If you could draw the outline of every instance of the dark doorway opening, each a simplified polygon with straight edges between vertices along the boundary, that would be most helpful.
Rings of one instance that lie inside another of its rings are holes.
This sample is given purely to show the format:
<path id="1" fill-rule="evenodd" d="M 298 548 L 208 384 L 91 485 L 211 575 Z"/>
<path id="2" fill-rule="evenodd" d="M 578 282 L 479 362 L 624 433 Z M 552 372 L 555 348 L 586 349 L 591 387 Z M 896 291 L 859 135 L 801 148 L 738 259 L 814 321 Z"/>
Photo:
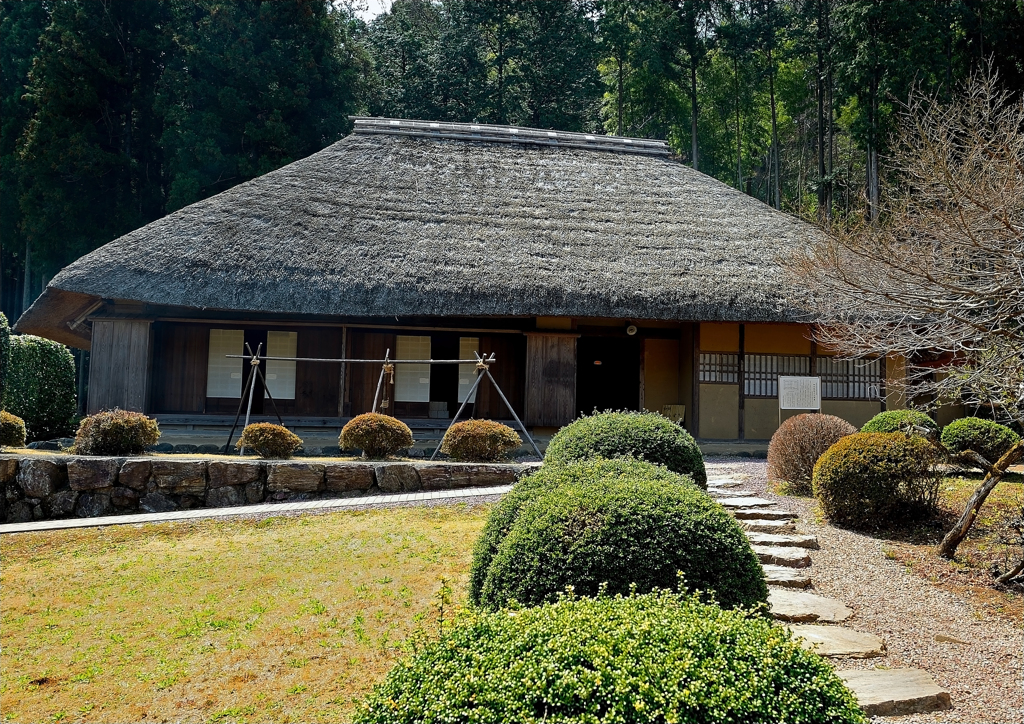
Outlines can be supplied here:
<path id="1" fill-rule="evenodd" d="M 637 410 L 639 406 L 640 366 L 640 341 L 634 338 L 610 337 L 580 337 L 577 341 L 577 375 L 576 408 L 578 413 L 589 414 L 596 410 Z"/>

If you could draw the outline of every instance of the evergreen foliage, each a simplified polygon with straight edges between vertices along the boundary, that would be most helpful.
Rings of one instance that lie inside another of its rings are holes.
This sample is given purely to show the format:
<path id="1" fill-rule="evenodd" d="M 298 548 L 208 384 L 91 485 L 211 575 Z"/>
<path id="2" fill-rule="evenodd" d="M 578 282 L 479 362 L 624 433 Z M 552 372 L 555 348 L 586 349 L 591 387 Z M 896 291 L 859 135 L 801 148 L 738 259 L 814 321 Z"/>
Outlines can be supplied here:
<path id="1" fill-rule="evenodd" d="M 6 387 L 6 383 L 10 366 L 10 337 L 11 337 L 9 324 L 5 315 L 0 311 L 0 409 L 3 409 L 4 392 Z"/>
<path id="2" fill-rule="evenodd" d="M 887 410 L 876 415 L 863 425 L 860 431 L 866 433 L 880 433 L 909 432 L 914 425 L 937 431 L 938 427 L 934 420 L 925 413 L 915 410 Z"/>
<path id="3" fill-rule="evenodd" d="M 692 436 L 679 425 L 656 413 L 623 411 L 598 413 L 583 417 L 562 428 L 552 437 L 545 454 L 545 464 L 555 465 L 596 457 L 610 458 L 627 457 L 639 458 L 651 463 L 662 465 L 675 472 L 689 475 L 701 488 L 706 488 L 707 477 L 702 454 Z"/>
<path id="4" fill-rule="evenodd" d="M 742 530 L 723 508 L 682 476 L 677 476 L 644 462 L 592 460 L 553 470 L 554 486 L 534 488 L 534 494 L 526 499 L 488 562 L 477 602 L 488 608 L 507 606 L 513 601 L 526 606 L 553 600 L 569 586 L 578 594 L 594 596 L 603 585 L 612 593 L 626 593 L 634 586 L 641 592 L 674 587 L 681 573 L 688 588 L 712 592 L 723 607 L 754 606 L 768 598 L 763 571 Z M 473 579 L 478 579 L 483 560 L 474 561 Z M 481 559 L 487 555 L 483 546 L 477 551 Z M 500 519 L 507 520 L 507 511 L 499 512 Z M 493 528 L 485 536 L 493 541 Z"/>
<path id="5" fill-rule="evenodd" d="M 861 433 L 843 437 L 823 454 L 815 465 L 813 475 L 813 490 L 826 517 L 833 523 L 858 528 L 878 527 L 901 517 L 930 511 L 936 503 L 940 478 L 932 466 L 938 461 L 933 446 L 923 438 L 899 433 Z"/>
<path id="6" fill-rule="evenodd" d="M 419 643 L 366 698 L 354 719 L 360 723 L 443 722 L 603 723 L 622 722 L 732 722 L 750 724 L 766 722 L 849 723 L 867 721 L 851 694 L 825 659 L 804 650 L 785 629 L 755 615 L 701 603 L 698 597 L 663 592 L 591 599 L 566 597 L 536 608 L 500 612 L 462 611 L 453 623 L 445 622 L 439 639 Z"/>
<path id="7" fill-rule="evenodd" d="M 68 435 L 72 432 L 77 406 L 75 364 L 74 359 L 67 347 L 56 342 L 31 335 L 13 335 L 10 339 L 10 364 L 2 408 L 25 420 L 29 441 L 52 439 Z"/>
<path id="8" fill-rule="evenodd" d="M 411 431 L 405 423 L 393 417 L 379 413 L 364 413 L 351 419 L 344 427 L 339 438 L 339 446 L 343 449 L 361 449 L 364 457 L 370 459 L 384 459 L 412 446 L 414 442 Z"/>
<path id="9" fill-rule="evenodd" d="M 993 421 L 970 417 L 954 420 L 942 430 L 941 442 L 956 459 L 966 451 L 974 451 L 993 464 L 1014 445 L 1021 439 L 1019 435 L 1009 428 Z"/>

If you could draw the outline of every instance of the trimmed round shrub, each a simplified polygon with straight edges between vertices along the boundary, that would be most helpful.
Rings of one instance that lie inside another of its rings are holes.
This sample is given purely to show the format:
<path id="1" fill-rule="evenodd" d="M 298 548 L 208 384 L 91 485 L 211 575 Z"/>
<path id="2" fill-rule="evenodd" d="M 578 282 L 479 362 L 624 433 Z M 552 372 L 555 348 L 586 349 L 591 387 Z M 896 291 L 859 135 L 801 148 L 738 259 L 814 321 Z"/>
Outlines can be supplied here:
<path id="1" fill-rule="evenodd" d="M 354 720 L 362 724 L 398 724 L 418 722 L 503 722 L 559 724 L 641 722 L 802 722 L 859 723 L 868 721 L 830 663 L 803 649 L 786 629 L 745 611 L 726 611 L 690 596 L 661 591 L 644 595 L 592 598 L 562 597 L 558 602 L 530 609 L 495 612 L 462 611 L 440 639 L 417 645 L 414 653 L 399 661 L 358 707 Z"/>
<path id="2" fill-rule="evenodd" d="M 857 433 L 843 438 L 832 446 L 819 458 L 813 472 L 813 491 L 826 517 L 834 523 L 857 528 L 873 527 L 908 514 L 924 512 L 934 507 L 937 499 L 940 478 L 932 467 L 938 460 L 935 448 L 922 437 L 896 433 Z"/>
<path id="3" fill-rule="evenodd" d="M 489 560 L 477 600 L 484 607 L 497 608 L 511 604 L 534 605 L 553 600 L 570 585 L 579 595 L 594 596 L 604 585 L 611 594 L 676 587 L 682 574 L 688 589 L 712 592 L 723 607 L 752 606 L 767 600 L 767 589 L 762 568 L 741 528 L 725 509 L 682 477 L 640 461 L 600 461 L 572 463 L 568 477 L 552 487 L 539 487 L 523 504 Z"/>
<path id="4" fill-rule="evenodd" d="M 25 446 L 26 442 L 26 427 L 24 421 L 20 418 L 6 411 L 0 411 L 0 447 L 13 447 L 20 448 Z"/>
<path id="5" fill-rule="evenodd" d="M 1022 439 L 1017 433 L 1005 426 L 992 421 L 971 417 L 954 420 L 942 430 L 941 442 L 958 461 L 964 452 L 974 451 L 993 464 L 1014 445 Z M 973 465 L 970 461 L 964 461 L 968 464 Z"/>
<path id="6" fill-rule="evenodd" d="M 868 433 L 883 433 L 908 432 L 912 426 L 919 426 L 938 431 L 938 426 L 934 420 L 924 413 L 916 410 L 891 410 L 879 413 L 862 426 L 859 432 Z"/>
<path id="7" fill-rule="evenodd" d="M 254 423 L 245 427 L 235 447 L 239 450 L 243 448 L 254 451 L 259 457 L 269 459 L 283 459 L 290 458 L 295 451 L 301 446 L 303 441 L 296 435 L 283 426 L 269 423 Z"/>
<path id="8" fill-rule="evenodd" d="M 115 409 L 110 411 L 103 411 L 82 419 L 75 438 L 73 453 L 83 455 L 138 455 L 157 442 L 160 436 L 157 421 L 141 413 Z"/>
<path id="9" fill-rule="evenodd" d="M 411 431 L 407 425 L 396 418 L 378 413 L 365 413 L 355 417 L 345 425 L 339 439 L 339 444 L 342 449 L 362 449 L 364 458 L 373 459 L 384 459 L 412 446 L 413 440 Z"/>
<path id="10" fill-rule="evenodd" d="M 77 410 L 77 393 L 74 357 L 66 346 L 50 340 L 30 335 L 11 335 L 10 340 L 10 357 L 2 408 L 25 420 L 29 441 L 46 440 L 69 435 L 74 429 L 73 421 Z"/>
<path id="11" fill-rule="evenodd" d="M 847 421 L 832 415 L 811 413 L 797 415 L 784 421 L 772 437 L 769 444 L 767 460 L 768 480 L 786 482 L 790 492 L 809 495 L 812 491 L 812 481 L 814 465 L 822 454 L 841 438 L 857 432 L 856 428 Z"/>
<path id="12" fill-rule="evenodd" d="M 562 428 L 552 437 L 545 455 L 545 464 L 565 464 L 573 461 L 597 457 L 609 458 L 632 457 L 663 466 L 675 472 L 690 475 L 698 486 L 706 489 L 707 477 L 702 454 L 692 436 L 680 426 L 657 413 L 624 411 L 599 413 L 582 417 Z"/>
<path id="13" fill-rule="evenodd" d="M 469 594 L 471 602 L 479 604 L 481 592 L 492 559 L 517 518 L 522 507 L 540 493 L 560 486 L 585 484 L 601 478 L 615 478 L 621 476 L 630 476 L 656 480 L 663 480 L 677 484 L 691 486 L 695 485 L 690 477 L 671 472 L 666 468 L 627 458 L 608 460 L 597 458 L 589 461 L 582 461 L 566 466 L 544 466 L 531 475 L 521 478 L 505 496 L 494 506 L 474 547 L 474 555 L 470 573 Z"/>
<path id="14" fill-rule="evenodd" d="M 468 420 L 451 426 L 445 435 L 441 445 L 441 451 L 457 461 L 478 462 L 490 462 L 505 459 L 523 443 L 517 432 L 508 426 L 491 420 Z"/>

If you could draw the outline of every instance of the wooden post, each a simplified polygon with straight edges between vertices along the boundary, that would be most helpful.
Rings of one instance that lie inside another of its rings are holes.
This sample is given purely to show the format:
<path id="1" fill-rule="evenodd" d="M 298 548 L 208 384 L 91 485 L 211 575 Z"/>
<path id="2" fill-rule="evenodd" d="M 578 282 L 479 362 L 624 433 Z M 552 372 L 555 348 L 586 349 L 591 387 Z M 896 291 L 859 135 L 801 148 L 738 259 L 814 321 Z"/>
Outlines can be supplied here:
<path id="1" fill-rule="evenodd" d="M 691 415 L 690 416 L 692 431 L 692 435 L 695 439 L 699 437 L 699 408 L 700 386 L 700 375 L 699 371 L 700 363 L 700 323 L 696 322 L 692 324 L 693 330 L 692 354 L 693 354 Z"/>
<path id="2" fill-rule="evenodd" d="M 738 365 L 737 369 L 738 385 L 738 436 L 741 440 L 745 439 L 745 381 L 744 377 L 745 371 L 745 324 L 739 323 Z"/>
<path id="3" fill-rule="evenodd" d="M 342 417 L 346 416 L 344 410 L 348 392 L 347 388 L 348 382 L 347 363 L 341 363 L 340 368 L 338 411 L 338 416 Z M 347 327 L 342 325 L 341 332 L 342 336 L 341 343 L 342 348 L 341 353 L 343 358 L 348 357 L 347 342 Z"/>

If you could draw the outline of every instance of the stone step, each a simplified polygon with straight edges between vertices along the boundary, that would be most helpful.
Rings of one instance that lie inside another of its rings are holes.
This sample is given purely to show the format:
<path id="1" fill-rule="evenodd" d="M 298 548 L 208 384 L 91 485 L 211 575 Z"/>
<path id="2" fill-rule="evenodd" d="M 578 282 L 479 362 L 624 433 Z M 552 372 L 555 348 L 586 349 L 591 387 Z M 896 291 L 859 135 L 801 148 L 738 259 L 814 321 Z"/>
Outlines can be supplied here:
<path id="1" fill-rule="evenodd" d="M 784 533 L 795 532 L 795 527 L 791 520 L 776 520 L 749 519 L 745 520 L 739 520 L 740 525 L 745 531 L 765 533 Z"/>
<path id="2" fill-rule="evenodd" d="M 840 601 L 810 593 L 777 588 L 771 588 L 768 601 L 773 617 L 779 620 L 796 623 L 808 623 L 812 622 L 835 623 L 845 621 L 853 615 L 853 611 Z"/>
<path id="3" fill-rule="evenodd" d="M 741 497 L 734 497 L 724 498 L 718 502 L 728 508 L 742 509 L 757 508 L 763 508 L 777 506 L 776 502 L 753 496 L 745 496 Z"/>
<path id="4" fill-rule="evenodd" d="M 708 478 L 708 486 L 711 487 L 713 486 L 726 488 L 731 487 L 739 487 L 745 484 L 743 481 L 734 478 L 726 477 L 721 478 Z"/>
<path id="5" fill-rule="evenodd" d="M 819 549 L 817 538 L 813 535 L 795 534 L 778 534 L 770 533 L 748 532 L 747 536 L 752 545 L 769 546 L 785 546 L 803 548 L 815 550 Z"/>
<path id="6" fill-rule="evenodd" d="M 894 669 L 890 670 L 848 670 L 836 672 L 853 693 L 861 707 L 868 716 L 894 716 L 950 709 L 952 705 L 949 693 L 938 686 L 927 672 L 920 669 Z"/>
<path id="7" fill-rule="evenodd" d="M 756 497 L 756 491 L 736 489 L 721 489 L 708 486 L 708 493 L 714 497 L 719 499 L 723 498 L 742 497 Z"/>
<path id="8" fill-rule="evenodd" d="M 752 545 L 753 550 L 763 564 L 769 564 L 794 568 L 806 568 L 811 566 L 811 559 L 806 549 L 802 548 Z"/>
<path id="9" fill-rule="evenodd" d="M 762 564 L 762 568 L 765 574 L 766 580 L 769 586 L 776 586 L 790 588 L 806 588 L 811 585 L 811 581 L 809 577 L 806 573 L 794 568 L 768 564 Z"/>
<path id="10" fill-rule="evenodd" d="M 756 519 L 759 520 L 792 520 L 798 518 L 798 514 L 791 511 L 753 508 L 749 507 L 741 507 L 728 511 L 736 518 L 742 520 Z"/>
<path id="11" fill-rule="evenodd" d="M 871 658 L 885 655 L 885 645 L 881 639 L 873 634 L 856 631 L 838 626 L 790 624 L 786 626 L 800 641 L 802 647 L 825 657 Z"/>

